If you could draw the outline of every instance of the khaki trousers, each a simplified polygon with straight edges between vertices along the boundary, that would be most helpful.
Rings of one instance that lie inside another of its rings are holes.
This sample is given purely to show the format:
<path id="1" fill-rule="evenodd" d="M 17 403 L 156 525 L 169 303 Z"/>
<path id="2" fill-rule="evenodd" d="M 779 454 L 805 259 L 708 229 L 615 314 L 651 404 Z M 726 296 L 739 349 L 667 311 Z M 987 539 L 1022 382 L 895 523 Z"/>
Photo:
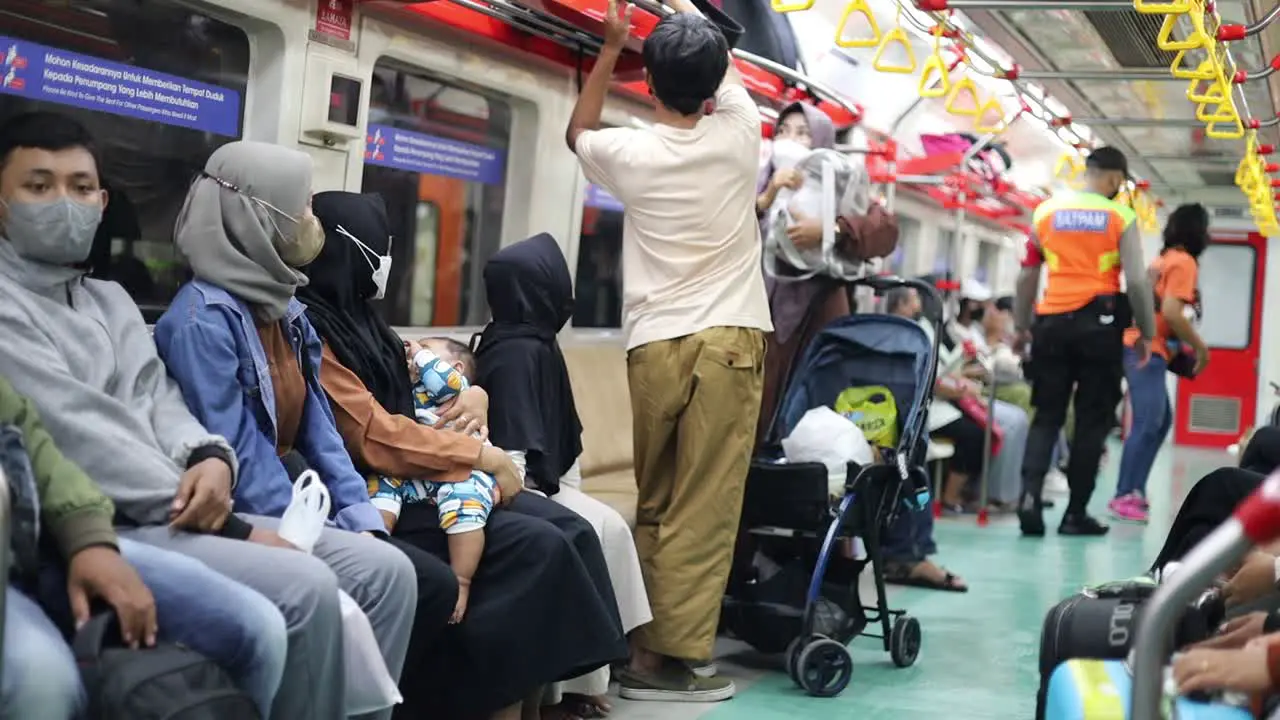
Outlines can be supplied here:
<path id="1" fill-rule="evenodd" d="M 638 494 L 635 540 L 654 620 L 636 629 L 633 638 L 642 648 L 671 657 L 698 661 L 711 660 L 723 595 L 729 574 L 761 400 L 763 380 L 764 336 L 759 330 L 733 327 L 713 327 L 688 336 L 646 344 L 628 352 L 628 375 L 634 427 L 634 452 Z"/>

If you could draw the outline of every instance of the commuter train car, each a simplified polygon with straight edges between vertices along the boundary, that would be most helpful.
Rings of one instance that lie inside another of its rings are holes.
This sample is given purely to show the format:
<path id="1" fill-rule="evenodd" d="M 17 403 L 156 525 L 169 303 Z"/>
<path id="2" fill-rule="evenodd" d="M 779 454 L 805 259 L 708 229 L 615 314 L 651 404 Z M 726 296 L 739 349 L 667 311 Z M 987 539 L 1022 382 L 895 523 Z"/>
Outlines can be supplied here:
<path id="1" fill-rule="evenodd" d="M 1280 231 L 1273 206 L 1278 105 L 1271 75 L 1280 64 L 1277 11 L 1261 0 L 1186 0 L 1202 17 L 1170 21 L 1130 0 L 712 0 L 745 26 L 734 60 L 760 110 L 764 166 L 778 112 L 797 99 L 816 103 L 838 128 L 837 148 L 861 160 L 902 228 L 898 249 L 867 272 L 932 277 L 948 297 L 966 280 L 980 281 L 998 296 L 1013 294 L 1034 208 L 1051 193 L 1077 184 L 1087 149 L 1107 144 L 1126 152 L 1135 181 L 1125 195 L 1139 216 L 1149 258 L 1159 253 L 1162 219 L 1181 202 L 1203 202 L 1213 214 L 1213 244 L 1200 260 L 1201 332 L 1212 349 L 1209 368 L 1194 381 L 1170 381 L 1175 428 L 1153 474 L 1151 525 L 1121 528 L 1103 542 L 1020 544 L 1009 522 L 941 521 L 937 532 L 942 558 L 973 587 L 967 595 L 901 591 L 927 636 L 919 667 L 895 673 L 869 652 L 849 691 L 837 699 L 809 699 L 736 653 L 720 667 L 740 679 L 740 696 L 726 707 L 666 707 L 662 718 L 882 717 L 888 719 L 1026 717 L 1039 679 L 1034 659 L 1043 612 L 1075 585 L 1140 573 L 1190 485 L 1253 426 L 1268 422 L 1280 373 L 1280 331 L 1262 315 L 1280 304 Z M 557 238 L 575 275 L 575 309 L 563 339 L 575 384 L 601 395 L 579 398 L 587 450 L 583 473 L 614 476 L 632 463 L 626 405 L 621 339 L 623 205 L 585 179 L 563 136 L 579 87 L 598 47 L 604 0 L 4 0 L 0 5 L 0 119 L 31 108 L 59 109 L 85 122 L 100 143 L 104 181 L 111 198 L 91 259 L 95 274 L 122 283 L 153 322 L 189 275 L 171 237 L 189 183 L 215 148 L 240 138 L 297 146 L 314 158 L 314 189 L 381 193 L 392 215 L 394 265 L 383 307 L 388 319 L 409 338 L 433 332 L 466 338 L 489 319 L 481 271 L 495 250 L 539 232 Z M 635 52 L 627 53 L 604 111 L 606 126 L 642 126 L 653 121 L 652 103 Z M 586 487 L 619 508 L 635 509 L 629 483 L 591 485 Z M 637 0 L 636 43 L 664 11 L 652 0 Z M 613 718 L 647 718 L 652 710 L 618 700 Z M 1101 485 L 1110 487 L 1120 449 L 1115 446 Z"/>

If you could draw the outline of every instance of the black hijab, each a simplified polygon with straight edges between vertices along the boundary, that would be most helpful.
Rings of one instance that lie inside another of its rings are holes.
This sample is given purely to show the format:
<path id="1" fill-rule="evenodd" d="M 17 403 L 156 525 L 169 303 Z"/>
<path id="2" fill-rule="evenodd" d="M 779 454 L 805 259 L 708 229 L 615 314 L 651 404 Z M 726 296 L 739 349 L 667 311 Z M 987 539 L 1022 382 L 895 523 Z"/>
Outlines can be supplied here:
<path id="1" fill-rule="evenodd" d="M 371 265 L 360 248 L 349 238 L 337 232 L 336 228 L 340 225 L 379 255 L 388 254 L 391 238 L 385 203 L 380 195 L 332 191 L 315 194 L 312 203 L 313 211 L 326 231 L 326 242 L 319 256 L 303 270 L 311 282 L 298 290 L 297 297 L 307 305 L 307 315 L 322 341 L 327 343 L 339 362 L 358 376 L 364 385 L 388 412 L 414 417 L 412 392 L 402 339 L 377 312 L 369 300 L 376 292 Z"/>
<path id="2" fill-rule="evenodd" d="M 572 281 L 567 263 L 554 237 L 544 233 L 499 250 L 484 266 L 484 281 L 493 319 L 481 334 L 475 351 L 477 364 L 477 383 L 490 393 L 489 429 L 492 442 L 501 448 L 526 451 L 527 475 L 533 486 L 549 495 L 559 491 L 559 481 L 581 454 L 581 425 L 576 410 L 567 368 L 555 335 L 566 324 L 573 313 Z"/>

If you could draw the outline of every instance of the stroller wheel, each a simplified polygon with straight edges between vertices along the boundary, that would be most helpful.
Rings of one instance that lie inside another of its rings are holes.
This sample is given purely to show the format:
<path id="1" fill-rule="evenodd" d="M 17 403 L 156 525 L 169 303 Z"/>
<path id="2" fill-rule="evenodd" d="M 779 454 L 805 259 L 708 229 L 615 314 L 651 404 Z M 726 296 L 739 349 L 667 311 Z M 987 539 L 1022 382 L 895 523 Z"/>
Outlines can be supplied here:
<path id="1" fill-rule="evenodd" d="M 893 624 L 890 641 L 890 652 L 892 660 L 899 668 L 911 667 L 917 660 L 921 645 L 922 634 L 919 622 L 916 618 L 904 614 L 898 617 Z"/>
<path id="2" fill-rule="evenodd" d="M 803 636 L 796 636 L 789 644 L 785 652 L 784 659 L 785 667 L 788 675 L 797 686 L 803 687 L 798 670 L 798 661 L 807 639 Z"/>
<path id="3" fill-rule="evenodd" d="M 852 658 L 847 648 L 839 642 L 823 638 L 808 643 L 799 655 L 796 665 L 800 683 L 808 694 L 817 697 L 833 697 L 841 693 L 849 684 L 853 669 Z"/>

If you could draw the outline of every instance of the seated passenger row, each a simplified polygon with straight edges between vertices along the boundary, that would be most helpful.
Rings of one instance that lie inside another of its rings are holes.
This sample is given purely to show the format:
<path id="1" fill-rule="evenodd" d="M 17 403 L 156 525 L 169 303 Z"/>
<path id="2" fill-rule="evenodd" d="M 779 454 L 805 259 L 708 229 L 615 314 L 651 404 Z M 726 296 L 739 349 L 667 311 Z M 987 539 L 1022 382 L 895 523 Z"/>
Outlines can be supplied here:
<path id="1" fill-rule="evenodd" d="M 117 284 L 87 279 L 84 264 L 107 198 L 100 185 L 93 139 L 76 122 L 58 114 L 34 113 L 12 118 L 0 128 L 0 353 L 0 437 L 22 437 L 39 493 L 37 506 L 61 556 L 23 566 L 33 579 L 8 587 L 2 717 L 76 718 L 87 704 L 66 638 L 98 599 L 116 608 L 127 643 L 149 645 L 159 639 L 186 643 L 226 668 L 267 718 L 345 718 L 340 587 L 367 614 L 389 672 L 402 683 L 404 717 L 515 718 L 545 702 L 543 687 L 563 682 L 564 700 L 603 709 L 609 664 L 627 658 L 625 634 L 651 618 L 630 533 L 616 512 L 570 487 L 581 448 L 579 424 L 566 386 L 562 408 L 521 395 L 533 354 L 519 337 L 554 337 L 572 304 L 568 270 L 553 239 L 543 236 L 501 251 L 485 270 L 492 308 L 514 322 L 490 325 L 478 349 L 483 384 L 511 373 L 493 419 L 513 454 L 482 442 L 490 424 L 488 394 L 460 380 L 477 369 L 467 349 L 434 342 L 407 355 L 405 345 L 369 304 L 384 293 L 391 260 L 386 214 L 379 197 L 333 192 L 310 198 L 311 166 L 305 153 L 262 143 L 235 142 L 216 151 L 190 189 L 174 238 L 194 273 L 150 335 L 135 304 Z M 332 523 L 307 557 L 277 533 L 296 478 L 309 468 L 319 475 L 333 499 Z M 434 369 L 454 387 L 433 426 L 418 423 L 411 365 L 424 391 Z M 489 491 L 448 504 L 439 489 L 467 478 Z M 529 284 L 563 289 L 562 298 L 541 297 Z M 11 467 L 16 441 L 0 446 L 6 469 Z M 375 505 L 369 496 L 389 489 L 394 503 Z M 66 583 L 45 581 L 65 571 Z"/>

